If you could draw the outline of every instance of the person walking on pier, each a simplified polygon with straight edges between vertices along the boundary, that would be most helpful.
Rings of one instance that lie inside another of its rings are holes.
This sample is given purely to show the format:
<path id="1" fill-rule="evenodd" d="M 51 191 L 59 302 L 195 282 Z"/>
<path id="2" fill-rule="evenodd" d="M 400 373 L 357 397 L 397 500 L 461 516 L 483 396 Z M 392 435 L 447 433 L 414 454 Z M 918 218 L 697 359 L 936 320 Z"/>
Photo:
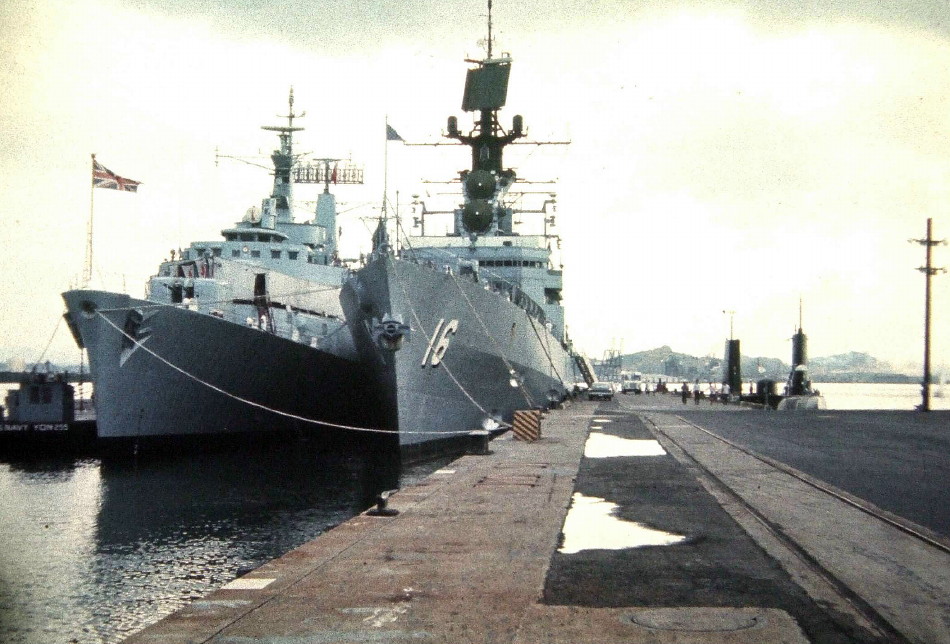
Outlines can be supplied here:
<path id="1" fill-rule="evenodd" d="M 693 385 L 693 396 L 695 405 L 699 405 L 700 398 L 701 394 L 698 378 Z"/>
<path id="2" fill-rule="evenodd" d="M 686 404 L 689 396 L 689 390 L 687 382 L 683 381 L 681 389 L 681 398 L 684 405 Z"/>

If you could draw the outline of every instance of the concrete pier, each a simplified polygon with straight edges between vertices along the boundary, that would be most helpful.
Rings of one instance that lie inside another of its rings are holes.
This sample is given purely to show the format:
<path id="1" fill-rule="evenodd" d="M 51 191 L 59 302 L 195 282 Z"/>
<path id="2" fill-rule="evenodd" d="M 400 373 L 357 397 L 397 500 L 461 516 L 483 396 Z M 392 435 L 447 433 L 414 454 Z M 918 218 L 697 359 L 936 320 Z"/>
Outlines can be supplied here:
<path id="1" fill-rule="evenodd" d="M 394 492 L 387 501 L 395 516 L 360 515 L 225 586 L 126 640 L 131 643 L 212 642 L 220 644 L 358 642 L 584 643 L 625 642 L 950 642 L 950 555 L 829 496 L 702 432 L 702 422 L 682 418 L 679 399 L 669 396 L 619 396 L 612 403 L 579 402 L 544 416 L 540 440 L 525 443 L 507 435 L 491 442 L 489 455 L 461 457 L 415 486 Z M 575 507 L 611 508 L 603 524 L 593 524 L 574 542 L 576 525 L 562 535 L 573 497 Z M 675 539 L 667 545 L 618 545 L 607 540 L 614 528 L 628 534 L 633 526 Z M 646 449 L 623 456 L 584 456 L 590 433 L 605 444 Z M 730 418 L 766 412 L 745 409 Z"/>

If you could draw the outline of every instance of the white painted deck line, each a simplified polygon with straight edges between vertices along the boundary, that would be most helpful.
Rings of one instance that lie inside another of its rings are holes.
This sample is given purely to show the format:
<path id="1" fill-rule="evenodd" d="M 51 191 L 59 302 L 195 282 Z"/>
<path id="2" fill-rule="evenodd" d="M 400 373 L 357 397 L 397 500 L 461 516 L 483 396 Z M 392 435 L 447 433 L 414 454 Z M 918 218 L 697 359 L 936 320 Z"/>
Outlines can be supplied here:
<path id="1" fill-rule="evenodd" d="M 253 578 L 241 577 L 233 580 L 221 587 L 222 589 L 233 590 L 260 590 L 266 587 L 276 580 L 273 578 Z"/>

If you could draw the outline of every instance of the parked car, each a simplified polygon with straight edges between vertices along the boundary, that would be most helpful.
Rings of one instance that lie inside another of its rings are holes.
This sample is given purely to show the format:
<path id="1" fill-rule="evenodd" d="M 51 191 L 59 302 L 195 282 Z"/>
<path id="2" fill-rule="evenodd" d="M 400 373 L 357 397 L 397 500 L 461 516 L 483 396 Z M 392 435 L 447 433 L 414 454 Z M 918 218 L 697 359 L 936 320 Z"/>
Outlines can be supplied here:
<path id="1" fill-rule="evenodd" d="M 607 382 L 594 382 L 591 386 L 588 392 L 588 399 L 593 400 L 597 399 L 604 400 L 613 400 L 614 391 L 613 386 Z"/>

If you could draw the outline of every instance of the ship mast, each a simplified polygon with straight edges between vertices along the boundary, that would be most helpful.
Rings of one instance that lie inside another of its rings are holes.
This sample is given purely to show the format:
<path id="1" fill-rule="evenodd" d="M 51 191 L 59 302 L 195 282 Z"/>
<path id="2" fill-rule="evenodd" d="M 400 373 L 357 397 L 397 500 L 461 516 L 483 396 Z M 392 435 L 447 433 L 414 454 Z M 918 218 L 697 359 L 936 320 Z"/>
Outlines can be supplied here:
<path id="1" fill-rule="evenodd" d="M 462 111 L 477 113 L 472 130 L 466 134 L 459 131 L 457 117 L 449 116 L 446 136 L 471 148 L 471 169 L 461 173 L 465 197 L 460 225 L 470 235 L 487 234 L 505 214 L 498 201 L 516 179 L 515 171 L 503 167 L 503 153 L 505 146 L 524 136 L 522 116 L 514 116 L 511 131 L 505 131 L 498 121 L 498 111 L 505 105 L 512 59 L 506 54 L 496 57 L 493 52 L 492 17 L 492 1 L 488 0 L 487 39 L 485 43 L 486 57 L 482 59 L 465 59 L 476 66 L 468 68 L 462 104 Z"/>
<path id="2" fill-rule="evenodd" d="M 292 207 L 293 196 L 292 190 L 291 172 L 294 164 L 292 132 L 303 131 L 304 127 L 297 127 L 293 125 L 294 118 L 302 118 L 307 113 L 295 114 L 293 109 L 294 101 L 293 88 L 290 88 L 288 101 L 289 107 L 287 115 L 278 115 L 278 118 L 287 118 L 287 126 L 261 126 L 263 130 L 277 132 L 280 140 L 280 149 L 274 151 L 271 157 L 274 167 L 274 187 L 271 195 L 276 201 L 276 216 L 278 222 L 289 223 L 293 222 Z"/>
<path id="3" fill-rule="evenodd" d="M 487 58 L 490 59 L 492 58 L 492 46 L 493 42 L 492 35 L 492 19 L 491 15 L 492 9 L 492 0 L 488 0 L 487 5 L 488 5 L 487 26 L 488 33 L 487 44 Z"/>

